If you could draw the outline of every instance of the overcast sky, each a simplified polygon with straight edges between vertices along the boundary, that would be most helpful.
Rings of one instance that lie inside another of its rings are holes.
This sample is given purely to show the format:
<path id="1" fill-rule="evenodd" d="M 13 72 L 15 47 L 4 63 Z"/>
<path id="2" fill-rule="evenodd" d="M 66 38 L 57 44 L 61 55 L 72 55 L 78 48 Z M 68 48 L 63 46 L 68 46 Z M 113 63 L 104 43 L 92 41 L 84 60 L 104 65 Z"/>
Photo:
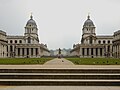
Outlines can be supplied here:
<path id="1" fill-rule="evenodd" d="M 24 28 L 26 24 L 26 23 L 29 19 L 30 14 L 32 11 L 34 19 L 36 22 L 39 30 L 39 34 L 40 42 L 41 43 L 47 44 L 49 49 L 66 48 L 72 48 L 73 44 L 81 43 L 80 42 L 80 41 L 82 33 L 82 27 L 84 23 L 87 18 L 88 13 L 90 12 L 90 16 L 96 27 L 96 34 L 99 35 L 113 35 L 113 32 L 119 30 L 120 28 L 120 0 L 0 0 L 0 29 L 7 32 L 8 35 L 23 35 L 24 33 Z"/>

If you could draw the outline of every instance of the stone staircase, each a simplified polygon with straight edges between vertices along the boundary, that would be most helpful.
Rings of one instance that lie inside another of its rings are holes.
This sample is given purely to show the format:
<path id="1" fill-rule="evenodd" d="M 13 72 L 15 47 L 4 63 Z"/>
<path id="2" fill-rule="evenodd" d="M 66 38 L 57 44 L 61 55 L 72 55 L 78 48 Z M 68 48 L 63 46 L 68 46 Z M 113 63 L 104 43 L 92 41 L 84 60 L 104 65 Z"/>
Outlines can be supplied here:
<path id="1" fill-rule="evenodd" d="M 97 68 L 80 68 L 82 69 L 75 68 L 71 69 L 63 68 L 53 68 L 47 69 L 49 68 L 44 69 L 40 68 L 41 69 L 0 69 L 0 85 L 20 86 L 120 86 L 120 69 L 116 68 Z"/>

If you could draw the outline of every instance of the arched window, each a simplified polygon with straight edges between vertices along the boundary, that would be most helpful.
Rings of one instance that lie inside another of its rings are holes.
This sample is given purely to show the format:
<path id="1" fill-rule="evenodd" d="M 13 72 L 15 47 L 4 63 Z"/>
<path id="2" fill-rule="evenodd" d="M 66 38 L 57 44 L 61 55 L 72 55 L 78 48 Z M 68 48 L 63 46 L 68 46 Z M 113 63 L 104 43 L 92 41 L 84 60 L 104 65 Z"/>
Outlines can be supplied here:
<path id="1" fill-rule="evenodd" d="M 31 43 L 31 39 L 32 38 L 28 37 L 28 43 Z"/>
<path id="2" fill-rule="evenodd" d="M 22 43 L 22 40 L 19 40 L 19 43 Z"/>
<path id="3" fill-rule="evenodd" d="M 101 41 L 99 39 L 98 43 L 101 44 Z"/>
<path id="4" fill-rule="evenodd" d="M 103 44 L 105 44 L 105 40 L 104 39 Z"/>
<path id="5" fill-rule="evenodd" d="M 10 39 L 10 43 L 13 43 L 12 39 L 11 41 Z"/>
<path id="6" fill-rule="evenodd" d="M 17 43 L 17 40 L 15 40 L 15 43 Z"/>
<path id="7" fill-rule="evenodd" d="M 110 44 L 110 40 L 108 40 L 108 44 Z"/>

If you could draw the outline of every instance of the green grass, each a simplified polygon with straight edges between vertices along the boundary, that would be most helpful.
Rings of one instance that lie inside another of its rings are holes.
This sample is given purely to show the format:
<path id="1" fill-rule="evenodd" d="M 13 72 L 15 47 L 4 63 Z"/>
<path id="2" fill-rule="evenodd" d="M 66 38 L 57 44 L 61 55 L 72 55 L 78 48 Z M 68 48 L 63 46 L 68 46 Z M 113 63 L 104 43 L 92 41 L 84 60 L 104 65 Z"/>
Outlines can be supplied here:
<path id="1" fill-rule="evenodd" d="M 48 61 L 54 59 L 52 58 L 0 58 L 0 64 L 13 65 L 18 65 L 31 64 L 43 64 Z"/>
<path id="2" fill-rule="evenodd" d="M 79 65 L 120 65 L 120 59 L 110 58 L 65 58 L 67 59 L 74 63 L 74 64 Z"/>

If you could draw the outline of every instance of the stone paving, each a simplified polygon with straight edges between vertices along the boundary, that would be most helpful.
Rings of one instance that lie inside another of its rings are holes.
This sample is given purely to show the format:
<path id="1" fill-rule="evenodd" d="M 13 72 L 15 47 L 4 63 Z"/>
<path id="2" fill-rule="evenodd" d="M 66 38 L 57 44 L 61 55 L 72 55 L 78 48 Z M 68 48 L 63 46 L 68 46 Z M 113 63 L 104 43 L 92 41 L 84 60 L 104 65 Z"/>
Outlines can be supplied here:
<path id="1" fill-rule="evenodd" d="M 73 63 L 68 60 L 67 60 L 63 58 L 59 59 L 60 58 L 56 58 L 54 59 L 49 61 L 44 64 L 45 65 L 75 65 Z"/>

